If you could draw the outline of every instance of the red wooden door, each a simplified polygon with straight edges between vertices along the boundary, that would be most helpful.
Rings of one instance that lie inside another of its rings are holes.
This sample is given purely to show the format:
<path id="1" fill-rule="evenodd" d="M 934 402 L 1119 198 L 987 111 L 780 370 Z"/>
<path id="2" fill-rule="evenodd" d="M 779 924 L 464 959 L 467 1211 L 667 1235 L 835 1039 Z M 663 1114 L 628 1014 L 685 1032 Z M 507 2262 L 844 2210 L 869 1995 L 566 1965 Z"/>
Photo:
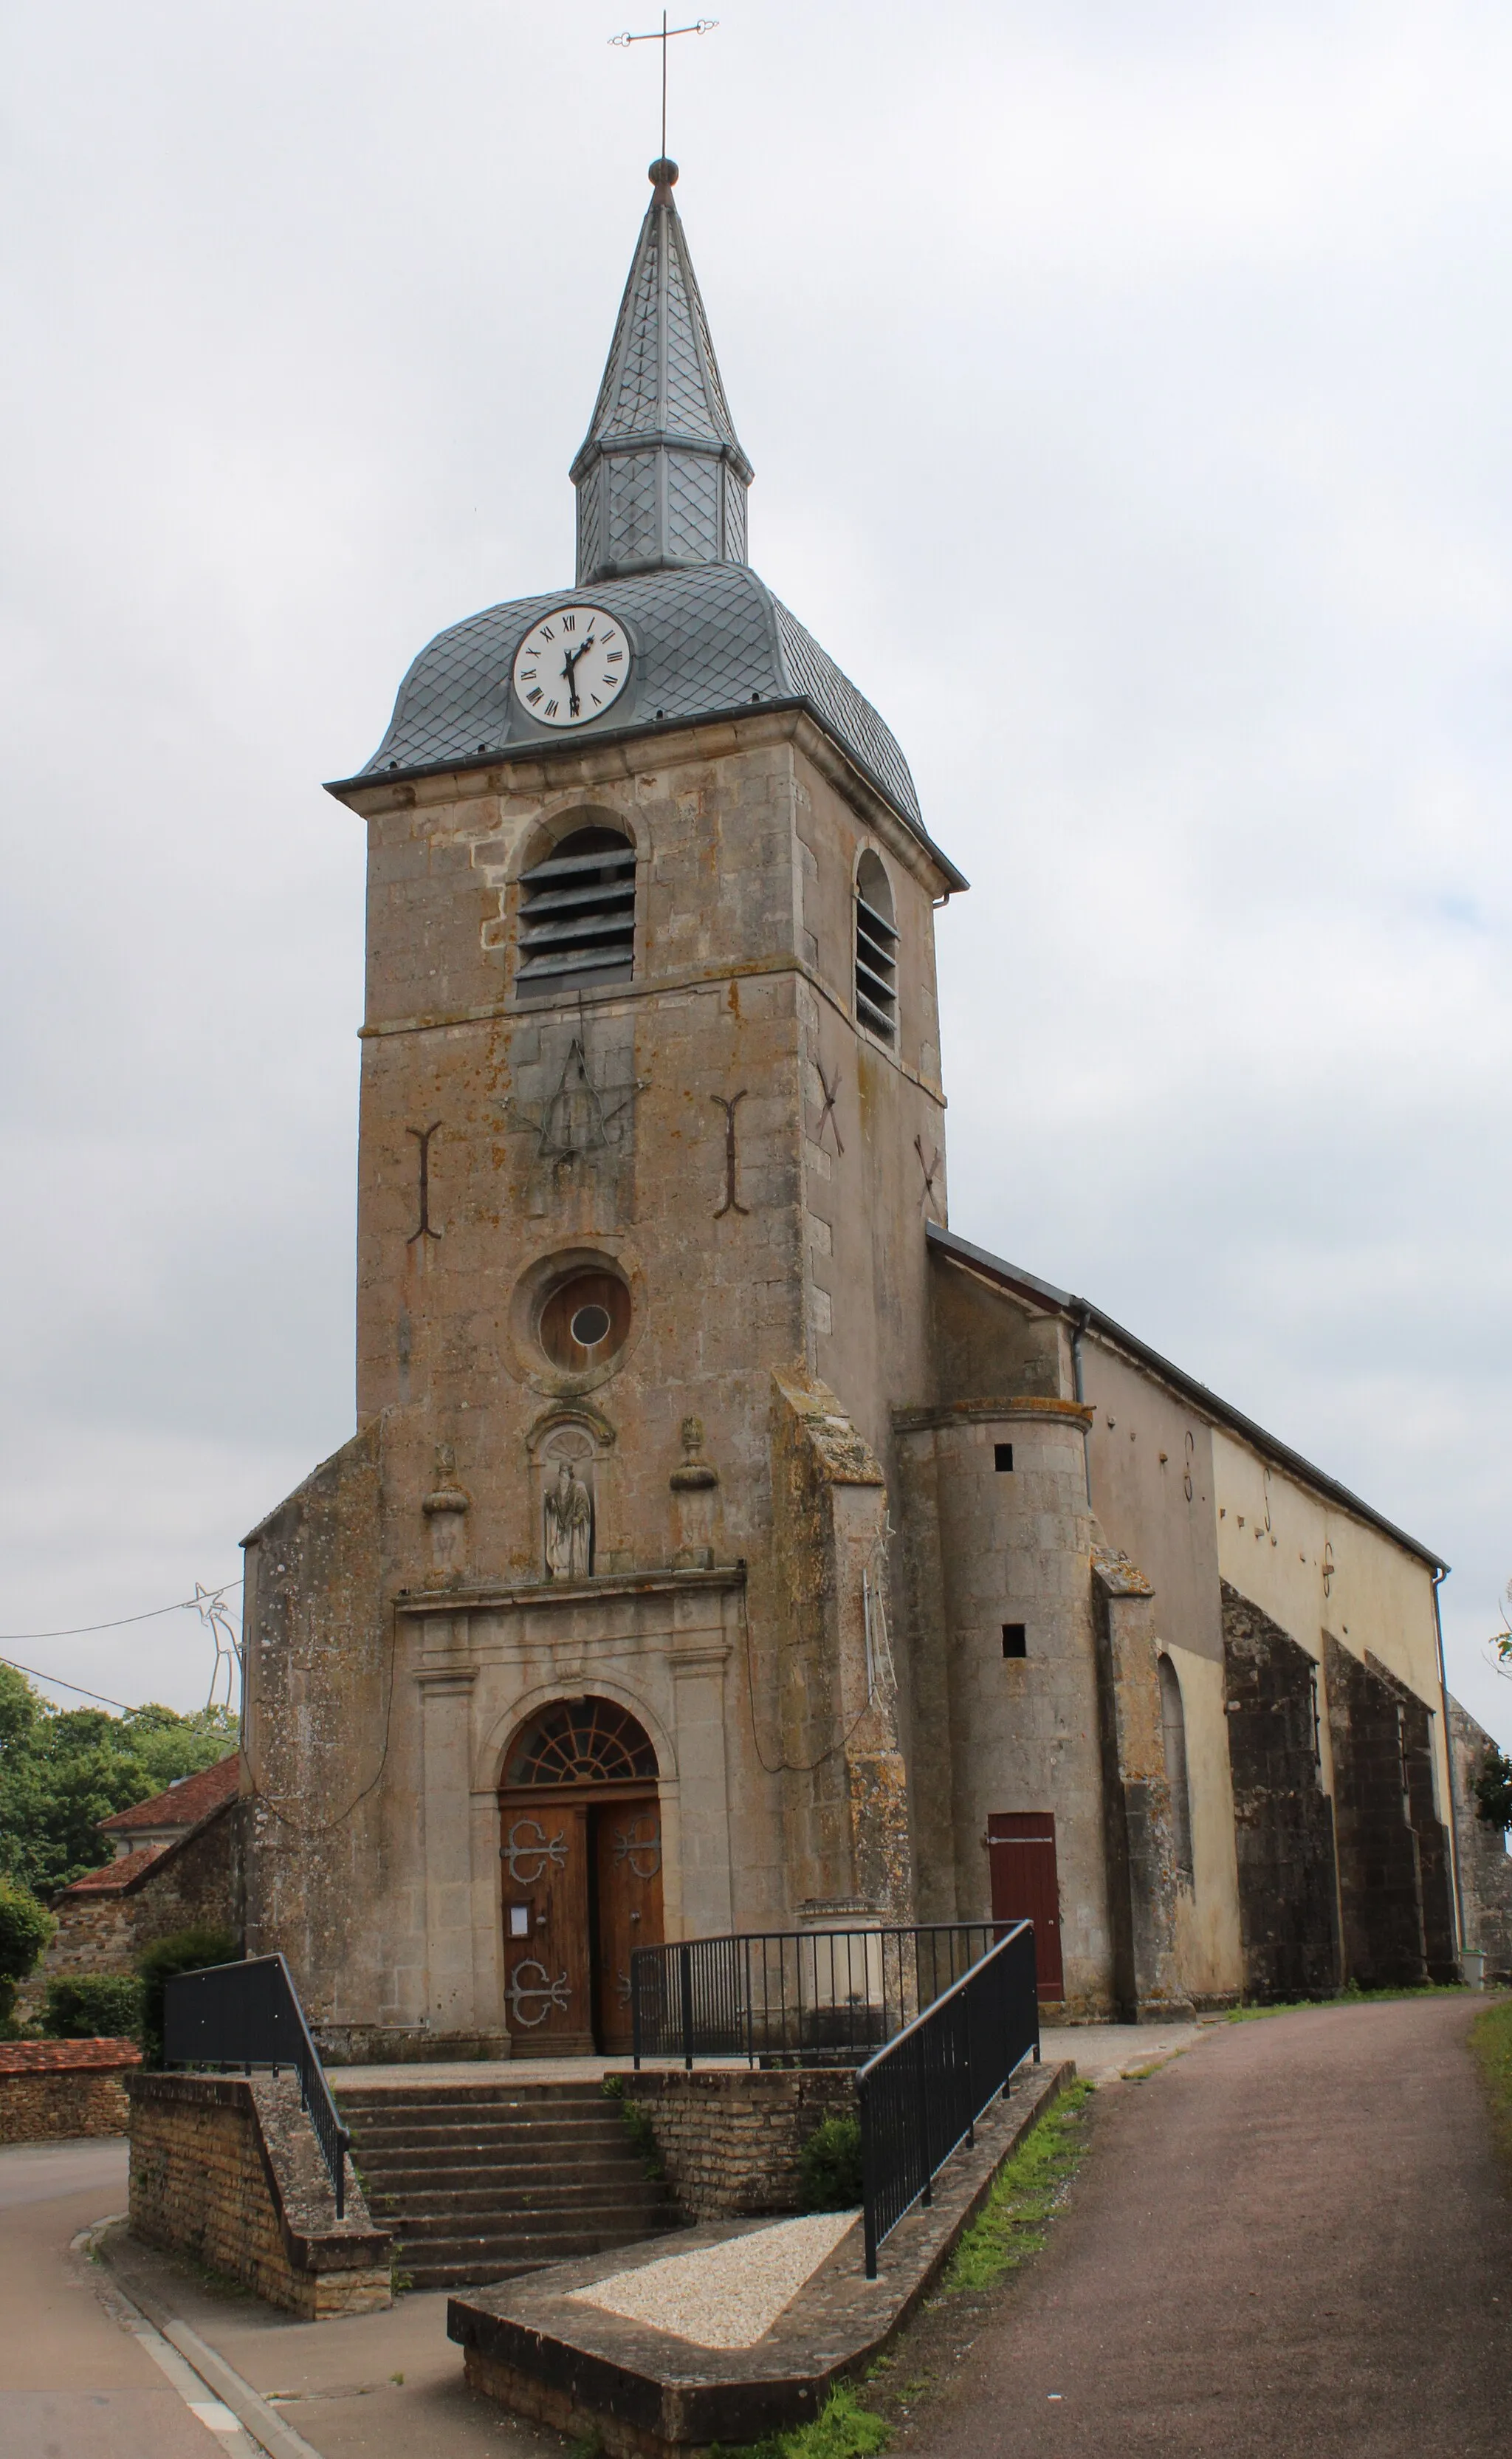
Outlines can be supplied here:
<path id="1" fill-rule="evenodd" d="M 1003 1923 L 1026 1919 L 1034 1923 L 1039 1998 L 1045 2001 L 1063 1998 L 1063 1972 L 1054 1815 L 1047 1813 L 990 1813 L 987 1823 L 993 1921 Z"/>

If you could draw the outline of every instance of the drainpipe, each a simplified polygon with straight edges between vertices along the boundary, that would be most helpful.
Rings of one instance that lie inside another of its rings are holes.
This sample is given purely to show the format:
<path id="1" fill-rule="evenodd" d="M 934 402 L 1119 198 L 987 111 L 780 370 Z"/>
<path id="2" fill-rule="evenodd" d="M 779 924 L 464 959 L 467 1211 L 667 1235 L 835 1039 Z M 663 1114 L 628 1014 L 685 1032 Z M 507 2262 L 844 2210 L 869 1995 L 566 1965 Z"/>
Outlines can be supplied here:
<path id="1" fill-rule="evenodd" d="M 1073 1319 L 1071 1335 L 1074 1391 L 1077 1402 L 1085 1404 L 1082 1342 L 1090 1315 L 1090 1309 L 1083 1303 L 1079 1317 Z M 1089 1438 L 1090 1427 L 1083 1429 L 1084 1478 L 1086 1498 L 1090 1509 L 1092 1500 Z"/>
<path id="2" fill-rule="evenodd" d="M 1459 1948 L 1461 1955 L 1467 1951 L 1459 1846 L 1459 1807 L 1456 1797 L 1453 1741 L 1450 1721 L 1439 1599 L 1440 1585 L 1448 1575 L 1448 1566 L 1441 1566 L 1433 1572 L 1432 1587 L 1450 1814 L 1448 1824 Z"/>

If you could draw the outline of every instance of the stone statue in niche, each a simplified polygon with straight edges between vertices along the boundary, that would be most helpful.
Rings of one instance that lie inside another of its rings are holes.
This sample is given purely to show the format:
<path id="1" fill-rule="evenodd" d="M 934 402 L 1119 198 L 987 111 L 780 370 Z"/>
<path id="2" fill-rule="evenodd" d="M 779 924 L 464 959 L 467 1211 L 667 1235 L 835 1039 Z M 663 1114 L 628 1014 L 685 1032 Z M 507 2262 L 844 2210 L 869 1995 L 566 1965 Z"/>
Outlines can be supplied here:
<path id="1" fill-rule="evenodd" d="M 558 1462 L 556 1480 L 546 1486 L 543 1510 L 545 1568 L 548 1578 L 589 1578 L 593 1566 L 594 1517 L 592 1494 L 570 1460 L 563 1458 Z"/>

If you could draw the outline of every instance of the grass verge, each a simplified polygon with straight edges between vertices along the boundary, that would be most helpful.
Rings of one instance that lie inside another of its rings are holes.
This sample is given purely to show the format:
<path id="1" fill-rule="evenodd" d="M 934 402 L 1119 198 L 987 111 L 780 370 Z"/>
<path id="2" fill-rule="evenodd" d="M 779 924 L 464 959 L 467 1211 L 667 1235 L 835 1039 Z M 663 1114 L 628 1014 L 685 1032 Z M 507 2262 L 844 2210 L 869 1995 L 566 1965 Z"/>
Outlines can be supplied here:
<path id="1" fill-rule="evenodd" d="M 1080 2080 L 1066 2090 L 998 2173 L 983 2210 L 959 2241 L 936 2292 L 890 2355 L 878 2360 L 863 2387 L 841 2385 L 814 2422 L 738 2448 L 715 2445 L 709 2459 L 869 2459 L 887 2448 L 894 2429 L 960 2352 L 956 2346 L 962 2325 L 984 2313 L 984 2300 L 1009 2276 L 1044 2246 L 1049 2222 L 1087 2150 L 1086 2105 L 1094 2094 L 1091 2084 Z"/>
<path id="2" fill-rule="evenodd" d="M 1491 2108 L 1493 2124 L 1502 2152 L 1512 2161 L 1512 1999 L 1491 2007 L 1478 2016 L 1470 2029 L 1470 2044 L 1479 2063 Z"/>
<path id="3" fill-rule="evenodd" d="M 1353 1985 L 1330 1997 L 1262 2005 L 1246 2006 L 1229 2010 L 1226 2019 L 1230 2024 L 1261 2020 L 1295 2011 L 1314 2011 L 1320 2008 L 1413 2001 L 1438 1996 L 1462 1997 L 1465 1993 L 1463 1983 L 1442 1985 L 1428 1984 L 1398 1989 L 1363 1989 Z"/>
<path id="4" fill-rule="evenodd" d="M 1088 2082 L 1080 2079 L 1066 2089 L 998 2175 L 983 2211 L 959 2241 L 943 2277 L 945 2293 L 982 2292 L 991 2288 L 1044 2246 L 1047 2222 L 1084 2155 L 1086 2136 L 1082 2113 L 1094 2089 Z"/>

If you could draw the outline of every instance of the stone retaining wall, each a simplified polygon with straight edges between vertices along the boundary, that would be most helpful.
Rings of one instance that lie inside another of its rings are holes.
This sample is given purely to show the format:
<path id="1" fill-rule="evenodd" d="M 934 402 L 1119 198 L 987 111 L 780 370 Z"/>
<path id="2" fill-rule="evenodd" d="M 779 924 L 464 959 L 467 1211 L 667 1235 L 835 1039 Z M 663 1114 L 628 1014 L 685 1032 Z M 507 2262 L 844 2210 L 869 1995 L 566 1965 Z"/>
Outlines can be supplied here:
<path id="1" fill-rule="evenodd" d="M 624 2072 L 613 2078 L 650 2122 L 671 2189 L 685 2218 L 706 2220 L 799 2210 L 803 2207 L 798 2160 L 803 2144 L 827 2116 L 855 2114 L 854 2076 L 851 2068 L 779 2070 L 740 2069 Z"/>
<path id="2" fill-rule="evenodd" d="M 391 2301 L 389 2238 L 370 2221 L 360 2188 L 348 2167 L 344 2221 L 336 2221 L 333 2189 L 306 2116 L 300 2110 L 297 2081 L 154 2073 L 134 2076 L 129 2087 L 131 2152 L 130 2225 L 138 2238 L 184 2255 L 251 2288 L 267 2301 L 309 2321 L 387 2307 Z"/>
<path id="3" fill-rule="evenodd" d="M 127 2132 L 129 2108 L 123 2080 L 140 2063 L 140 2049 L 124 2038 L 74 2041 L 0 2043 L 0 2144 L 7 2145 L 74 2137 L 121 2135 Z"/>

